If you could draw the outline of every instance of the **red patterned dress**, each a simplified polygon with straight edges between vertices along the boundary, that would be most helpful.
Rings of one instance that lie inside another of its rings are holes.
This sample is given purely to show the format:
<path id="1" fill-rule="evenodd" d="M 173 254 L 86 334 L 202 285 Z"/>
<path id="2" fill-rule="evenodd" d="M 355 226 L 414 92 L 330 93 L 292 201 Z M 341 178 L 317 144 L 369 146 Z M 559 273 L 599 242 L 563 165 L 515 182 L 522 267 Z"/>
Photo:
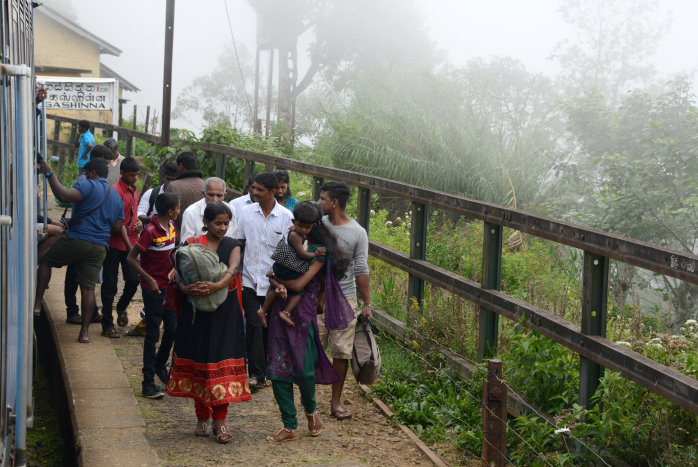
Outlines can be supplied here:
<path id="1" fill-rule="evenodd" d="M 251 399 L 244 359 L 245 349 L 243 319 L 236 289 L 229 290 L 227 300 L 214 312 L 206 312 L 198 311 L 194 320 L 192 307 L 188 300 L 184 300 L 175 338 L 173 362 L 167 392 L 170 396 L 191 398 L 195 400 L 198 409 L 202 406 L 214 408 L 232 402 L 241 402 Z M 241 243 L 226 236 L 221 242 L 217 250 L 220 261 L 226 264 L 233 249 L 241 247 Z M 198 242 L 207 246 L 206 235 L 201 235 Z"/>

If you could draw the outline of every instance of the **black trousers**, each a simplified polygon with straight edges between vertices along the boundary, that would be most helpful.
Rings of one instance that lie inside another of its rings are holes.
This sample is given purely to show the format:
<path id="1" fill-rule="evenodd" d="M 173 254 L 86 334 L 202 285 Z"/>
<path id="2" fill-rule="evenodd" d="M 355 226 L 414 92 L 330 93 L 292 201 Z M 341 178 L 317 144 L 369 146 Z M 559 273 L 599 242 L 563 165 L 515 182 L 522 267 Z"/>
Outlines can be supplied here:
<path id="1" fill-rule="evenodd" d="M 103 280 L 101 288 L 102 311 L 103 315 L 102 326 L 103 330 L 108 330 L 114 327 L 114 322 L 112 309 L 114 299 L 116 295 L 118 287 L 118 276 L 119 264 L 121 266 L 125 284 L 122 294 L 117 303 L 116 308 L 117 312 L 125 311 L 136 292 L 139 282 L 139 277 L 137 271 L 127 262 L 128 251 L 123 251 L 110 247 L 103 264 Z"/>
<path id="2" fill-rule="evenodd" d="M 170 356 L 175 337 L 177 321 L 176 313 L 172 311 L 164 309 L 162 305 L 165 295 L 164 289 L 159 294 L 147 289 L 142 289 L 146 323 L 146 333 L 144 342 L 143 359 L 143 385 L 154 383 L 155 369 L 165 368 Z M 160 324 L 163 323 L 163 333 L 159 348 L 156 353 L 156 345 L 160 337 Z"/>
<path id="3" fill-rule="evenodd" d="M 266 354 L 268 334 L 268 328 L 263 328 L 257 312 L 264 303 L 265 297 L 256 295 L 256 291 L 250 288 L 243 288 L 242 300 L 246 322 L 246 345 L 248 369 L 248 373 L 249 377 L 255 377 L 259 383 L 265 382 L 266 358 Z"/>

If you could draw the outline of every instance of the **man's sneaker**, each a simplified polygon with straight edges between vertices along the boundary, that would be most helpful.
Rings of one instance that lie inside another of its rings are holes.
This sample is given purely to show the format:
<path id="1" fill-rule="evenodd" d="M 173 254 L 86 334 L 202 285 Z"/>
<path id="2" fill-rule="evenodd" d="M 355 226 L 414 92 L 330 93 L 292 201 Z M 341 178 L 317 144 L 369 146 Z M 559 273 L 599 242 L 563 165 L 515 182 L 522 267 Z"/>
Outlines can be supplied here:
<path id="1" fill-rule="evenodd" d="M 153 383 L 147 385 L 142 388 L 142 395 L 144 398 L 155 399 L 160 399 L 164 397 L 164 393 L 163 390 Z"/>
<path id="2" fill-rule="evenodd" d="M 163 368 L 156 369 L 155 373 L 162 383 L 166 386 L 167 386 L 169 379 L 169 372 L 166 367 L 161 367 Z"/>

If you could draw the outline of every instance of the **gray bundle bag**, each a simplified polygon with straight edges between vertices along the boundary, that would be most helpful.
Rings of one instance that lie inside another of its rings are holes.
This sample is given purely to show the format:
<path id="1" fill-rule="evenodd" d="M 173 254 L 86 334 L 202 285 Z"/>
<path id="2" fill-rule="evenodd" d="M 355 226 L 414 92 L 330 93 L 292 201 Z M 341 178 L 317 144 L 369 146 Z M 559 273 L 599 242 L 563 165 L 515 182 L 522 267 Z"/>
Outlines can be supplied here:
<path id="1" fill-rule="evenodd" d="M 228 266 L 219 261 L 218 254 L 212 250 L 199 243 L 186 243 L 178 246 L 174 253 L 174 265 L 184 283 L 188 285 L 200 281 L 218 282 L 227 272 Z M 213 312 L 226 300 L 229 288 L 225 287 L 208 295 L 197 297 L 188 295 L 188 300 L 192 305 L 195 316 L 196 311 Z"/>
<path id="2" fill-rule="evenodd" d="M 362 321 L 360 327 L 355 331 L 354 342 L 351 365 L 354 376 L 359 383 L 370 385 L 374 383 L 379 376 L 381 364 L 381 359 L 372 324 Z"/>

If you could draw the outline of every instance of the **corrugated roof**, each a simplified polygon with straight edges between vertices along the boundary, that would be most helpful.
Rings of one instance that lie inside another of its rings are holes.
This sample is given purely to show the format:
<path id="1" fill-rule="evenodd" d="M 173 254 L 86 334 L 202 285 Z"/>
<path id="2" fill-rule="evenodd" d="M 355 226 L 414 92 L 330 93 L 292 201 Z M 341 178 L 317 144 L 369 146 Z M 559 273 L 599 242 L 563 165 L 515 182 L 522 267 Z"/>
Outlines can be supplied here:
<path id="1" fill-rule="evenodd" d="M 119 81 L 119 86 L 124 90 L 132 92 L 137 92 L 141 90 L 120 75 L 104 64 L 100 62 L 100 73 L 101 77 L 105 77 L 114 78 Z"/>

